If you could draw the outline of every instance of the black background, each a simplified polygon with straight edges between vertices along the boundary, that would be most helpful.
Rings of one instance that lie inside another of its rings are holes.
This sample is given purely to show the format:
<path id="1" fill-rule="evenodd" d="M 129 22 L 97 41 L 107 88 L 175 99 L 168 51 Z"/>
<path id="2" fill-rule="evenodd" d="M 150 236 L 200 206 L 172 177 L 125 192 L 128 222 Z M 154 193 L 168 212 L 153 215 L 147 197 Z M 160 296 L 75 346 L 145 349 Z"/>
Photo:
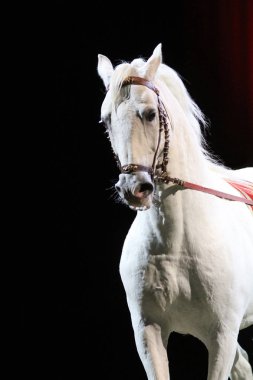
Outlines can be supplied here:
<path id="1" fill-rule="evenodd" d="M 97 53 L 107 55 L 115 66 L 122 60 L 130 61 L 137 57 L 148 58 L 158 43 L 162 42 L 163 60 L 184 78 L 187 89 L 210 121 L 211 127 L 207 138 L 211 150 L 228 166 L 235 169 L 253 164 L 252 143 L 252 100 L 248 91 L 248 74 L 241 64 L 247 54 L 238 57 L 235 51 L 229 51 L 237 32 L 233 27 L 236 17 L 245 17 L 246 8 L 236 13 L 237 1 L 226 2 L 218 1 L 203 2 L 199 0 L 194 2 L 184 1 L 168 1 L 166 5 L 159 4 L 137 8 L 135 3 L 118 3 L 109 8 L 107 3 L 93 5 L 98 9 L 91 12 L 79 3 L 57 2 L 54 48 L 56 60 L 56 122 L 52 141 L 53 155 L 52 166 L 55 186 L 52 191 L 52 223 L 53 227 L 56 294 L 54 302 L 57 310 L 57 363 L 58 379 L 134 379 L 147 379 L 136 350 L 128 309 L 118 270 L 122 244 L 135 213 L 114 201 L 112 187 L 118 176 L 118 171 L 102 127 L 98 124 L 104 93 L 103 83 L 97 74 Z M 206 379 L 207 367 L 207 352 L 204 346 L 194 338 L 173 333 L 170 338 L 168 350 L 170 361 L 171 379 Z M 239 341 L 248 352 L 252 363 L 252 327 L 240 332 Z M 247 28 L 240 33 L 240 47 L 253 42 Z M 231 38 L 224 39 L 224 30 Z M 87 376 L 88 366 L 92 372 Z"/>

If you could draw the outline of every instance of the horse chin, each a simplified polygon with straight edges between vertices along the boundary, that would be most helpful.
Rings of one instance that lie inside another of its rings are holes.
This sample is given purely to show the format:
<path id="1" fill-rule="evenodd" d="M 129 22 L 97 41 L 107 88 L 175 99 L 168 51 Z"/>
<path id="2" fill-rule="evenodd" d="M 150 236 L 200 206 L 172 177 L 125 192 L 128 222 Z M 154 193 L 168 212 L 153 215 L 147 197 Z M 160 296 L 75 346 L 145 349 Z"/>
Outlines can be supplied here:
<path id="1" fill-rule="evenodd" d="M 124 198 L 124 203 L 131 209 L 135 211 L 145 211 L 149 209 L 151 207 L 152 203 L 152 195 L 148 195 L 150 196 L 141 199 L 137 197 L 133 196 Z"/>

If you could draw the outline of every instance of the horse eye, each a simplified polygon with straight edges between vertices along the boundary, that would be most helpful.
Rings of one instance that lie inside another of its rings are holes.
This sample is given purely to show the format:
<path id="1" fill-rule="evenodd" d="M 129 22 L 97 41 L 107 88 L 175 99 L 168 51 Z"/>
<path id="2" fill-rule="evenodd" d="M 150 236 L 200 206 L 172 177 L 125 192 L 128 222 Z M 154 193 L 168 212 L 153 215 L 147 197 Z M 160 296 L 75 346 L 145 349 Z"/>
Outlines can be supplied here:
<path id="1" fill-rule="evenodd" d="M 149 122 L 153 121 L 155 119 L 156 113 L 154 110 L 149 110 L 151 111 L 148 111 L 145 115 L 146 120 Z"/>

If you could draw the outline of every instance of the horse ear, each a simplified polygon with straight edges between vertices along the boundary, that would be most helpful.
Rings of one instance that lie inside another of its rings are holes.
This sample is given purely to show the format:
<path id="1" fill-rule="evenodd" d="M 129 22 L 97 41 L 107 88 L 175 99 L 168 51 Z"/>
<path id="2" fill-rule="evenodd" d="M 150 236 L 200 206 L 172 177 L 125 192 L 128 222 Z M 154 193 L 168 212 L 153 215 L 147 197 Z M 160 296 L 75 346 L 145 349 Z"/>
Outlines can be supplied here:
<path id="1" fill-rule="evenodd" d="M 109 85 L 111 77 L 114 71 L 113 66 L 111 62 L 106 56 L 99 54 L 98 55 L 98 65 L 97 67 L 98 73 L 102 80 L 107 90 Z"/>
<path id="2" fill-rule="evenodd" d="M 145 78 L 151 81 L 153 80 L 159 66 L 162 62 L 162 54 L 161 47 L 162 47 L 161 43 L 157 45 L 158 46 L 154 49 L 153 53 L 147 61 L 144 68 L 145 72 Z"/>

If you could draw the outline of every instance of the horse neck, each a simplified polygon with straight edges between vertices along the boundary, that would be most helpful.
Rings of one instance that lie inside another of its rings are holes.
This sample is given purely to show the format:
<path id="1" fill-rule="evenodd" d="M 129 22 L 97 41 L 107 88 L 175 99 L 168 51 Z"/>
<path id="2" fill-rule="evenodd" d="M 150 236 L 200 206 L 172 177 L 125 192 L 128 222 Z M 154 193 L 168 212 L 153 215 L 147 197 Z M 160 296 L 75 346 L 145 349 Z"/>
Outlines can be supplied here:
<path id="1" fill-rule="evenodd" d="M 173 125 L 175 122 L 175 126 L 171 134 L 171 145 L 169 149 L 169 162 L 167 168 L 168 174 L 172 177 L 176 177 L 185 180 L 195 182 L 207 183 L 209 176 L 209 164 L 204 154 L 200 143 L 199 138 L 192 128 L 193 128 L 183 114 L 179 114 L 174 118 Z"/>
<path id="2" fill-rule="evenodd" d="M 191 190 L 184 190 L 177 185 L 171 183 L 167 184 L 158 184 L 156 191 L 156 199 L 151 209 L 146 212 L 138 212 L 137 220 L 146 228 L 147 236 L 150 233 L 157 236 L 158 243 L 164 244 L 166 241 L 175 242 L 179 247 L 185 234 L 191 234 L 190 241 L 194 240 L 191 231 L 193 225 L 197 226 L 202 226 L 210 224 L 210 214 L 215 211 L 216 203 L 209 197 L 207 202 L 206 194 Z M 214 181 L 214 175 L 210 169 L 210 163 L 204 154 L 201 144 L 200 138 L 194 129 L 193 123 L 191 119 L 192 115 L 187 116 L 173 96 L 161 85 L 162 100 L 170 117 L 172 123 L 170 133 L 170 142 L 168 156 L 169 161 L 166 169 L 168 176 L 208 187 L 213 187 Z M 173 110 L 173 114 L 169 111 Z"/>
<path id="3" fill-rule="evenodd" d="M 198 136 L 197 129 L 199 128 L 197 119 L 193 113 L 194 106 L 189 96 L 182 85 L 181 88 L 179 83 L 173 85 L 163 78 L 157 81 L 157 85 L 160 91 L 160 97 L 166 109 L 168 115 L 171 122 L 169 134 L 170 135 L 169 158 L 167 169 L 168 175 L 190 181 L 202 180 L 206 181 L 207 168 L 209 164 L 203 152 L 200 137 L 200 129 Z"/>
<path id="4" fill-rule="evenodd" d="M 152 228 L 155 228 L 159 234 L 164 232 L 165 239 L 170 239 L 167 232 L 170 231 L 171 239 L 181 241 L 185 229 L 193 223 L 208 223 L 211 204 L 207 203 L 205 196 L 200 196 L 199 193 L 193 190 L 184 190 L 178 186 L 173 184 L 164 185 L 158 186 L 159 200 L 159 206 L 155 205 L 150 212 L 146 214 L 147 218 L 152 221 Z M 204 186 L 211 186 L 213 180 L 213 176 L 209 168 L 209 163 L 207 159 L 204 155 L 197 135 L 191 130 L 191 126 L 182 114 L 173 119 L 174 129 L 171 134 L 171 145 L 169 149 L 169 161 L 167 171 L 169 176 L 178 178 Z"/>

